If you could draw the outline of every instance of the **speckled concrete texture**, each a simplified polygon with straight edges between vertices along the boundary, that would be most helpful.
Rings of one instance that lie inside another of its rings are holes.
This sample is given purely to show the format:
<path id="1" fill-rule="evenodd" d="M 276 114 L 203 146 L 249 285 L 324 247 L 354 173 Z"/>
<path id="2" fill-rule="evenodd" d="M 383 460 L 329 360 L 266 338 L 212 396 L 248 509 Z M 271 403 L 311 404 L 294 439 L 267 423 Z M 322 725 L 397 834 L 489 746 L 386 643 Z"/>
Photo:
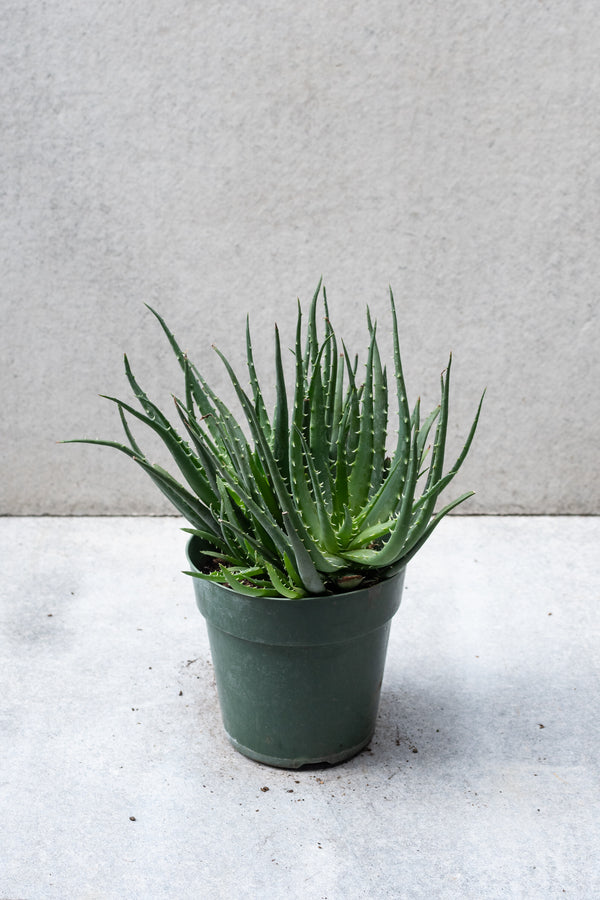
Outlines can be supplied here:
<path id="1" fill-rule="evenodd" d="M 340 767 L 287 772 L 252 763 L 230 748 L 222 731 L 204 622 L 195 607 L 191 583 L 183 574 L 185 538 L 176 519 L 0 519 L 1 599 L 0 898 L 118 900 L 221 898 L 324 900 L 511 898 L 588 900 L 600 894 L 598 764 L 599 519 L 455 517 L 443 524 L 408 569 L 404 601 L 393 623 L 377 731 L 368 751 Z"/>
<path id="2" fill-rule="evenodd" d="M 57 447 L 55 441 L 68 436 L 119 437 L 117 412 L 96 394 L 127 394 L 121 366 L 125 350 L 145 389 L 167 407 L 182 385 L 163 338 L 142 303 L 157 306 L 219 391 L 227 379 L 210 347 L 213 341 L 240 363 L 246 312 L 251 312 L 261 369 L 270 366 L 273 319 L 291 344 L 296 296 L 308 301 L 321 272 L 326 278 L 334 321 L 351 346 L 366 346 L 362 306 L 369 301 L 384 333 L 389 282 L 399 301 L 405 367 L 411 398 L 435 404 L 439 374 L 454 351 L 453 443 L 466 433 L 482 386 L 489 386 L 480 435 L 458 487 L 478 491 L 469 509 L 489 513 L 597 513 L 600 509 L 600 481 L 597 477 L 599 348 L 600 219 L 597 202 L 600 173 L 600 21 L 595 0 L 513 3 L 427 3 L 417 0 L 335 4 L 270 2 L 192 3 L 187 0 L 77 3 L 54 0 L 40 4 L 2 3 L 2 122 L 1 333 L 3 414 L 0 423 L 4 476 L 0 485 L 0 512 L 12 514 L 151 514 L 168 510 L 144 475 L 112 451 Z"/>

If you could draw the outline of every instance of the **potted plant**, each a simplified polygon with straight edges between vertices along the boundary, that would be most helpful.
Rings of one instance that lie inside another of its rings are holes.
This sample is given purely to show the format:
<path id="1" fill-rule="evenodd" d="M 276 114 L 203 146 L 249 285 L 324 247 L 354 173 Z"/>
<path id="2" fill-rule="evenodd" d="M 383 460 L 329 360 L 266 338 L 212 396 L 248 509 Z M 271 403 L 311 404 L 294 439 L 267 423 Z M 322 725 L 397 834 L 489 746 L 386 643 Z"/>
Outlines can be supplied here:
<path id="1" fill-rule="evenodd" d="M 367 309 L 369 340 L 363 378 L 359 378 L 358 361 L 337 338 L 329 318 L 326 293 L 319 282 L 304 328 L 299 304 L 294 349 L 294 386 L 288 398 L 278 329 L 275 325 L 275 409 L 269 416 L 256 372 L 249 326 L 245 329 L 249 390 L 245 390 L 225 356 L 218 349 L 246 419 L 246 432 L 180 347 L 161 316 L 153 310 L 184 373 L 184 395 L 173 399 L 185 440 L 139 386 L 125 357 L 126 376 L 142 411 L 121 400 L 109 397 L 117 406 L 128 443 L 86 439 L 80 442 L 116 447 L 142 468 L 190 525 L 187 553 L 198 607 L 206 619 L 225 730 L 234 746 L 248 757 L 273 765 L 294 768 L 310 763 L 337 763 L 355 754 L 369 742 L 374 730 L 391 620 L 399 605 L 406 566 L 446 514 L 472 495 L 467 492 L 436 511 L 437 499 L 459 470 L 471 445 L 481 410 L 482 397 L 461 454 L 448 471 L 444 472 L 451 360 L 441 376 L 441 403 L 422 422 L 419 401 L 410 409 L 403 378 L 395 303 L 390 289 L 394 371 L 389 385 L 378 347 L 377 329 Z M 129 427 L 133 417 L 161 437 L 181 474 L 177 478 L 147 458 Z M 317 308 L 321 299 L 324 313 L 323 335 L 319 334 Z M 389 394 L 396 397 L 395 422 L 390 412 Z M 393 445 L 387 450 L 388 431 L 394 430 Z"/>

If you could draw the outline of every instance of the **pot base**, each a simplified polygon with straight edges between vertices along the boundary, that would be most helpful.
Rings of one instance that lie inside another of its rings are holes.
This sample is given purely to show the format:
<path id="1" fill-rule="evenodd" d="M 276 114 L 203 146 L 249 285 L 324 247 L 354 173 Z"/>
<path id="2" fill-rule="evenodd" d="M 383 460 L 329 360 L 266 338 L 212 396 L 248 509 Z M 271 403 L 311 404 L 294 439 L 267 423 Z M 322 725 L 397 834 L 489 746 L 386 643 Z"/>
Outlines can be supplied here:
<path id="1" fill-rule="evenodd" d="M 233 747 L 241 754 L 255 761 L 274 767 L 288 769 L 299 769 L 305 766 L 326 765 L 333 766 L 348 760 L 367 747 L 372 739 L 372 734 L 365 740 L 352 747 L 331 755 L 315 758 L 306 758 L 300 757 L 287 759 L 261 754 L 243 745 L 226 732 L 227 737 Z"/>

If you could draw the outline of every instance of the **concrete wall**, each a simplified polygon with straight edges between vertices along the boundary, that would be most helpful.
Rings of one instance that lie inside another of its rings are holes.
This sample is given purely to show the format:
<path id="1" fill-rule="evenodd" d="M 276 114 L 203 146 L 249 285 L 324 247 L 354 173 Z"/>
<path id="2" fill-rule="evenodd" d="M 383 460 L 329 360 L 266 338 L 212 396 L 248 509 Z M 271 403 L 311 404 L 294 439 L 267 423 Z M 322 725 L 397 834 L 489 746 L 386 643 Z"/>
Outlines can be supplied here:
<path id="1" fill-rule="evenodd" d="M 251 312 L 260 366 L 268 382 L 274 318 L 291 344 L 296 296 L 308 301 L 321 272 L 325 277 L 336 327 L 353 347 L 365 345 L 363 305 L 369 301 L 382 326 L 387 320 L 387 284 L 393 284 L 400 308 L 408 390 L 432 406 L 449 349 L 455 354 L 451 446 L 466 432 L 482 386 L 489 388 L 478 439 L 457 490 L 472 486 L 478 493 L 464 511 L 495 513 L 599 513 L 599 446 L 600 122 L 600 20 L 596 0 L 526 0 L 520 3 L 412 0 L 365 3 L 211 2 L 171 0 L 6 2 L 0 10 L 4 65 L 0 86 L 3 128 L 2 327 L 2 474 L 0 512 L 16 514 L 163 513 L 167 508 L 136 467 L 115 451 L 54 443 L 75 436 L 120 438 L 117 410 L 96 394 L 129 395 L 121 367 L 124 350 L 147 391 L 169 406 L 171 391 L 181 392 L 179 373 L 144 301 L 158 307 L 217 389 L 226 391 L 226 381 L 211 342 L 241 360 L 245 314 Z"/>

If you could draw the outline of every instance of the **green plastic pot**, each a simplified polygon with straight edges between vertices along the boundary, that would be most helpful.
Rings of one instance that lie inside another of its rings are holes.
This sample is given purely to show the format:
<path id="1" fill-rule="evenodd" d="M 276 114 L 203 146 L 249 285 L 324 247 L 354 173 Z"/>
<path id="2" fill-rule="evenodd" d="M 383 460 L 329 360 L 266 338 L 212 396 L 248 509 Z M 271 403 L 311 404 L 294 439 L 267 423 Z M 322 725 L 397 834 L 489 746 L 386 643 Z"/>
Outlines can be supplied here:
<path id="1" fill-rule="evenodd" d="M 355 755 L 371 741 L 375 726 L 391 621 L 400 604 L 405 570 L 373 586 L 349 592 L 298 599 L 248 597 L 221 585 L 194 578 L 197 606 L 206 620 L 224 728 L 233 746 L 244 755 L 268 765 L 294 769 L 310 764 L 337 764 Z M 203 566 L 202 544 L 195 536 L 188 542 L 187 553 L 191 566 L 197 570 Z"/>

